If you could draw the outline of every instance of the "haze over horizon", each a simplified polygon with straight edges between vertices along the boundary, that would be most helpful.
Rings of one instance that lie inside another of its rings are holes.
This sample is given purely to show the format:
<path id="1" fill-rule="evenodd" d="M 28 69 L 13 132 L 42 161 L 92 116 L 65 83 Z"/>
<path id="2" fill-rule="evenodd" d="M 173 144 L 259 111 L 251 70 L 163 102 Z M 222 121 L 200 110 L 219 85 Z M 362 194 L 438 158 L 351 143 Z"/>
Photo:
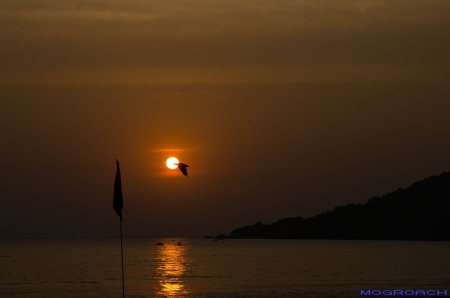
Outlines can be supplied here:
<path id="1" fill-rule="evenodd" d="M 334 1 L 330 0 L 292 1 L 126 1 L 17 1 L 0 3 L 0 125 L 2 144 L 0 148 L 1 196 L 0 237 L 117 237 L 118 219 L 111 207 L 116 158 L 120 160 L 124 201 L 124 236 L 197 236 L 227 234 L 236 228 L 257 222 L 270 223 L 289 216 L 308 217 L 346 203 L 365 203 L 371 196 L 381 195 L 450 169 L 450 88 L 450 1 Z M 171 155 L 189 165 L 189 178 L 185 178 L 178 169 L 171 171 L 164 164 Z"/>

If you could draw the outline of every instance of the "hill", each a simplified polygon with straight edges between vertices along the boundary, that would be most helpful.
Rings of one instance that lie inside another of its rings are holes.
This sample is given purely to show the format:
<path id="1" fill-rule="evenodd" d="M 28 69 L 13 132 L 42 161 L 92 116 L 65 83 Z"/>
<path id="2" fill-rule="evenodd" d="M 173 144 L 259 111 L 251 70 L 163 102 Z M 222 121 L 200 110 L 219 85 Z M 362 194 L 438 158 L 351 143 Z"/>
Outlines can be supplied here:
<path id="1" fill-rule="evenodd" d="M 332 211 L 328 211 L 309 218 L 293 217 L 282 219 L 266 226 L 260 222 L 255 224 L 239 228 L 231 232 L 228 238 L 251 239 L 346 239 L 399 240 L 450 240 L 450 172 L 445 172 L 437 176 L 432 176 L 416 183 L 405 189 L 400 189 L 384 195 L 370 198 L 366 204 L 350 204 L 335 207 Z"/>

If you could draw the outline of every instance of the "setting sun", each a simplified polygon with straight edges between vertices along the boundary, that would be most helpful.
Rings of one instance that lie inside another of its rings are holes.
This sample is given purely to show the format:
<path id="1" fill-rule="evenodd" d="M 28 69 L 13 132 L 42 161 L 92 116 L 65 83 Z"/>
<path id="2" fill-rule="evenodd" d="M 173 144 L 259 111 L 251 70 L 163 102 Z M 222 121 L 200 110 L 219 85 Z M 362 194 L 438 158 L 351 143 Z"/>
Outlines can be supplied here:
<path id="1" fill-rule="evenodd" d="M 177 168 L 177 164 L 179 163 L 178 159 L 174 157 L 171 157 L 167 159 L 166 164 L 169 169 L 175 169 Z"/>

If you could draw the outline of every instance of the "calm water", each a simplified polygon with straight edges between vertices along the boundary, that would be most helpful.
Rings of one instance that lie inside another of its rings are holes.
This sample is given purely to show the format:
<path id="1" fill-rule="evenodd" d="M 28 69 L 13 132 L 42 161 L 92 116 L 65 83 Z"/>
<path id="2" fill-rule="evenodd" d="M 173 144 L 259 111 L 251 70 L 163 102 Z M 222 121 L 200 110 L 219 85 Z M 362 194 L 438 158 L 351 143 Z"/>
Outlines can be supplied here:
<path id="1" fill-rule="evenodd" d="M 230 240 L 216 241 L 201 239 L 163 239 L 135 238 L 124 239 L 125 287 L 126 297 L 360 297 L 359 289 L 438 289 L 450 291 L 450 242 L 348 241 L 322 240 Z M 119 239 L 64 239 L 0 239 L 0 297 L 122 297 L 120 251 Z M 155 246 L 158 241 L 165 242 L 164 246 Z M 177 241 L 182 242 L 182 246 L 175 246 Z"/>

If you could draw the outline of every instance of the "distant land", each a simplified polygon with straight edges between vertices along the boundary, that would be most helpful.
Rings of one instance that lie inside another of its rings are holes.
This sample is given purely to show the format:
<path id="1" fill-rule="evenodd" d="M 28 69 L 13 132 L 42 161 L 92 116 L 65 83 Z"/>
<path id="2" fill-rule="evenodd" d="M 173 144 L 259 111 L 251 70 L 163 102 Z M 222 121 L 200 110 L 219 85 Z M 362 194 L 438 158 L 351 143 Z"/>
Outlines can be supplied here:
<path id="1" fill-rule="evenodd" d="M 284 218 L 274 223 L 266 225 L 261 222 L 236 229 L 228 236 L 224 235 L 219 235 L 214 238 L 255 239 L 343 239 L 366 240 L 417 240 L 450 241 L 450 172 L 445 172 L 437 176 L 432 176 L 413 184 L 405 189 L 399 189 L 387 194 L 370 198 L 366 204 L 350 204 L 334 207 L 333 211 L 328 211 L 309 218 L 297 217 Z"/>

